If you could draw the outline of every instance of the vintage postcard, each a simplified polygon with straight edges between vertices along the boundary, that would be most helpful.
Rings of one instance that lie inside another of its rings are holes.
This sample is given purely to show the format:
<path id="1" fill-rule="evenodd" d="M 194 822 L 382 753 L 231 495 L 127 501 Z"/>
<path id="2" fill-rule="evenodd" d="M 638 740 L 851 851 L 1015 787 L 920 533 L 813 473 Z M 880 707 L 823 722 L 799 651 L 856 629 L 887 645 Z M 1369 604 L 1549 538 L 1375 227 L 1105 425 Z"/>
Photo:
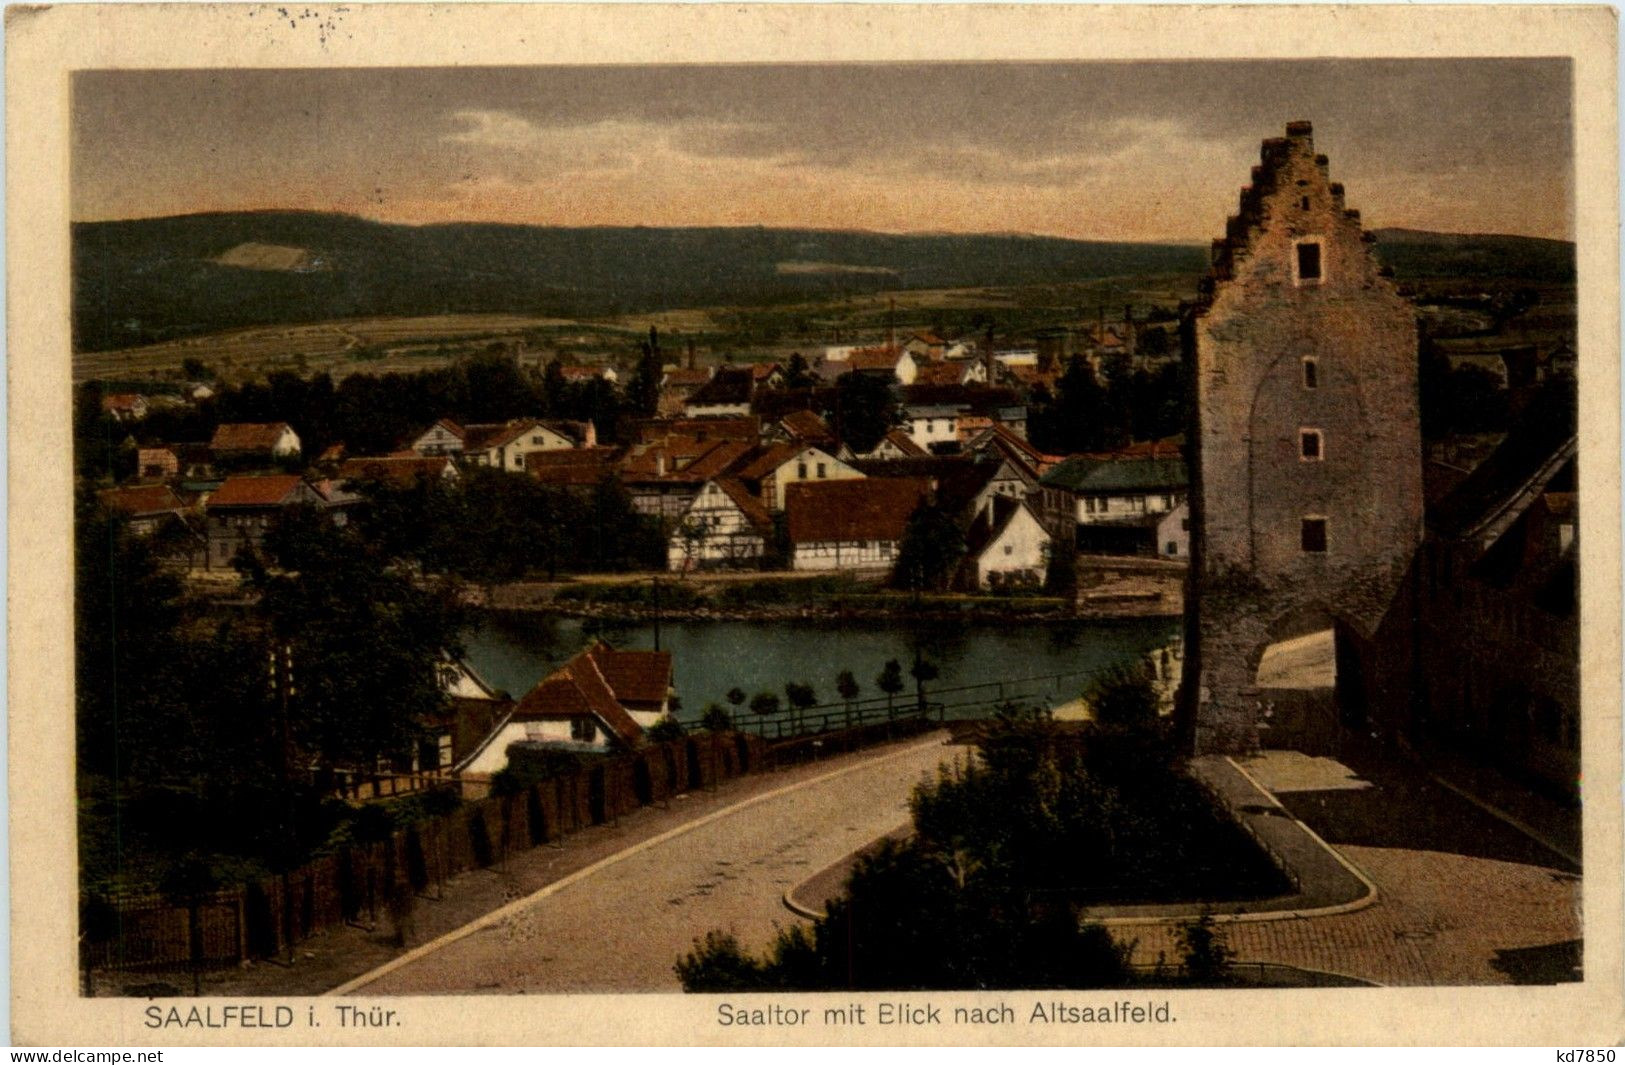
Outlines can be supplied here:
<path id="1" fill-rule="evenodd" d="M 23 1045 L 1489 1043 L 1612 1045 L 1621 1039 L 1618 215 L 1615 14 L 1599 7 L 1301 8 L 68 5 L 7 11 L 13 1042 Z"/>

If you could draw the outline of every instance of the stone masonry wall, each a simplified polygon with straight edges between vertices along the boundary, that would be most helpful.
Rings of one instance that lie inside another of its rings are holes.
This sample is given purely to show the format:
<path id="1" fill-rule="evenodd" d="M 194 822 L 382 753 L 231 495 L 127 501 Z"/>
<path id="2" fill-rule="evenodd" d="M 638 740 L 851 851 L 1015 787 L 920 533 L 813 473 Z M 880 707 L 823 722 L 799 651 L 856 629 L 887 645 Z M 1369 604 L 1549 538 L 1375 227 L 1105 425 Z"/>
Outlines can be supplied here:
<path id="1" fill-rule="evenodd" d="M 1368 639 L 1392 601 L 1421 535 L 1422 508 L 1416 324 L 1412 309 L 1382 274 L 1356 212 L 1345 208 L 1342 186 L 1329 181 L 1327 158 L 1315 155 L 1309 123 L 1292 123 L 1285 138 L 1268 140 L 1225 238 L 1215 242 L 1213 277 L 1185 325 L 1187 355 L 1193 358 L 1192 609 L 1188 621 L 1187 707 L 1198 751 L 1250 752 L 1260 745 L 1256 664 L 1269 642 L 1336 621 Z M 1310 517 L 1326 521 L 1326 551 L 1305 551 L 1301 523 Z M 1319 245 L 1320 277 L 1300 277 L 1298 245 Z M 1300 434 L 1307 429 L 1320 433 L 1320 457 L 1304 458 Z"/>

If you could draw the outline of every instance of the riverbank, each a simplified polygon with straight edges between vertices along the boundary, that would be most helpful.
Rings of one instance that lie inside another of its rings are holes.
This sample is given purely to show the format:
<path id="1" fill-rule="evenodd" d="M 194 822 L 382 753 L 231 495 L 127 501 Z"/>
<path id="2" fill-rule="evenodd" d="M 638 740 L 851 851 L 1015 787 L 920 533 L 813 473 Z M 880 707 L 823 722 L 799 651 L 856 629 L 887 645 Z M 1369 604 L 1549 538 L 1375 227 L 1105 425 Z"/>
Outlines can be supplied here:
<path id="1" fill-rule="evenodd" d="M 881 582 L 852 575 L 764 574 L 691 575 L 682 579 L 659 573 L 606 575 L 551 582 L 521 582 L 470 590 L 470 605 L 498 611 L 617 622 L 688 621 L 840 621 L 844 620 L 1001 621 L 1053 622 L 1180 617 L 1183 610 L 1183 571 L 1142 571 L 1092 573 L 1074 599 L 1027 593 L 935 593 L 920 595 L 885 588 Z"/>

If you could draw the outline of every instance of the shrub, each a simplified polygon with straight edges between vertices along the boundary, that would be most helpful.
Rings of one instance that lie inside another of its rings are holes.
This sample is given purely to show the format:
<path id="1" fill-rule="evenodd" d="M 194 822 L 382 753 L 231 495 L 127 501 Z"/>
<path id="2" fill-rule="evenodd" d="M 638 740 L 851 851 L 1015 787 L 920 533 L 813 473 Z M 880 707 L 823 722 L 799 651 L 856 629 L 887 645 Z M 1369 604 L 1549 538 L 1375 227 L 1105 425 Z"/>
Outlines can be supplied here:
<path id="1" fill-rule="evenodd" d="M 686 734 L 683 727 L 675 718 L 668 716 L 660 719 L 650 726 L 646 733 L 648 740 L 655 743 L 662 743 L 680 739 Z"/>
<path id="2" fill-rule="evenodd" d="M 1209 912 L 1204 912 L 1198 920 L 1184 924 L 1177 932 L 1187 977 L 1194 983 L 1207 985 L 1223 983 L 1235 953 L 1229 948 L 1224 934 Z"/>
<path id="3" fill-rule="evenodd" d="M 713 702 L 706 707 L 700 723 L 702 729 L 712 732 L 723 732 L 732 730 L 734 726 L 732 718 L 728 711 L 718 704 Z"/>

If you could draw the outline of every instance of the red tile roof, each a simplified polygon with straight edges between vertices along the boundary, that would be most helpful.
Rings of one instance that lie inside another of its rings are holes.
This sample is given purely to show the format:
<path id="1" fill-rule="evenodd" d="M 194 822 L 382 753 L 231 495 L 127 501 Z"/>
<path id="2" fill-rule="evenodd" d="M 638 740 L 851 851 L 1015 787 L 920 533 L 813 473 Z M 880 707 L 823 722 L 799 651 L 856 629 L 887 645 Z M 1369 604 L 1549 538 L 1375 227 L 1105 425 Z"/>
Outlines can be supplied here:
<path id="1" fill-rule="evenodd" d="M 894 369 L 901 358 L 902 352 L 898 349 L 882 346 L 878 347 L 856 349 L 850 353 L 846 362 L 852 371 Z"/>
<path id="2" fill-rule="evenodd" d="M 692 369 L 684 368 L 679 368 L 666 371 L 662 387 L 679 388 L 696 388 L 708 382 L 712 375 L 712 369 L 704 367 L 697 367 Z"/>
<path id="3" fill-rule="evenodd" d="M 928 363 L 917 368 L 915 383 L 943 385 L 960 383 L 967 371 L 965 363 Z"/>
<path id="4" fill-rule="evenodd" d="M 804 449 L 805 445 L 799 444 L 777 444 L 770 447 L 736 472 L 736 476 L 745 481 L 758 481 L 793 459 Z"/>
<path id="5" fill-rule="evenodd" d="M 525 455 L 526 471 L 542 483 L 550 485 L 583 487 L 595 485 L 614 472 L 614 465 L 622 450 L 612 447 L 587 447 L 530 452 Z"/>
<path id="6" fill-rule="evenodd" d="M 290 428 L 286 422 L 270 423 L 223 423 L 217 427 L 210 445 L 215 452 L 270 452 L 284 432 Z"/>
<path id="7" fill-rule="evenodd" d="M 891 429 L 883 439 L 883 443 L 889 443 L 905 457 L 917 457 L 926 456 L 930 453 L 925 449 L 920 447 L 908 434 L 901 429 Z"/>
<path id="8" fill-rule="evenodd" d="M 667 482 L 682 484 L 699 484 L 729 469 L 750 452 L 752 446 L 746 442 L 734 440 L 701 440 L 691 437 L 672 435 L 656 443 L 643 445 L 628 456 L 621 469 L 622 478 L 629 483 Z"/>
<path id="9" fill-rule="evenodd" d="M 930 482 L 922 478 L 866 478 L 853 480 L 793 483 L 787 487 L 786 500 L 789 539 L 794 543 L 869 540 L 901 541 L 910 516 L 930 491 Z"/>
<path id="10" fill-rule="evenodd" d="M 718 442 L 708 450 L 696 458 L 679 473 L 683 478 L 702 481 L 713 478 L 727 471 L 735 465 L 752 450 L 752 445 L 746 442 L 729 440 Z"/>
<path id="11" fill-rule="evenodd" d="M 468 452 L 481 452 L 503 446 L 513 441 L 538 424 L 536 420 L 515 420 L 502 423 L 472 424 L 464 427 L 464 449 Z"/>
<path id="12" fill-rule="evenodd" d="M 795 438 L 810 442 L 828 441 L 833 439 L 833 433 L 827 422 L 818 413 L 808 410 L 797 410 L 789 413 L 780 419 L 780 424 Z"/>
<path id="13" fill-rule="evenodd" d="M 760 420 L 754 415 L 737 415 L 739 416 L 653 419 L 643 422 L 639 428 L 639 440 L 645 443 L 653 443 L 670 436 L 683 436 L 699 441 L 731 439 L 755 442 L 760 434 Z"/>
<path id="14" fill-rule="evenodd" d="M 572 718 L 591 714 L 611 733 L 626 746 L 637 746 L 644 733 L 622 702 L 659 703 L 666 698 L 670 684 L 671 660 L 670 652 L 619 652 L 600 642 L 579 654 L 537 684 L 518 702 L 513 715 L 514 720 Z"/>
<path id="15" fill-rule="evenodd" d="M 167 485 L 159 484 L 111 489 L 100 492 L 99 497 L 103 505 L 109 509 L 133 517 L 147 517 L 166 513 L 181 512 L 184 508 L 184 504 Z"/>
<path id="16" fill-rule="evenodd" d="M 208 498 L 207 505 L 210 509 L 227 506 L 256 506 L 260 507 L 279 506 L 291 502 L 303 482 L 298 475 L 238 475 L 227 478 Z"/>
<path id="17" fill-rule="evenodd" d="M 672 676 L 672 653 L 663 651 L 617 650 L 600 641 L 587 652 L 598 667 L 615 698 L 623 704 L 662 704 L 669 695 Z"/>

